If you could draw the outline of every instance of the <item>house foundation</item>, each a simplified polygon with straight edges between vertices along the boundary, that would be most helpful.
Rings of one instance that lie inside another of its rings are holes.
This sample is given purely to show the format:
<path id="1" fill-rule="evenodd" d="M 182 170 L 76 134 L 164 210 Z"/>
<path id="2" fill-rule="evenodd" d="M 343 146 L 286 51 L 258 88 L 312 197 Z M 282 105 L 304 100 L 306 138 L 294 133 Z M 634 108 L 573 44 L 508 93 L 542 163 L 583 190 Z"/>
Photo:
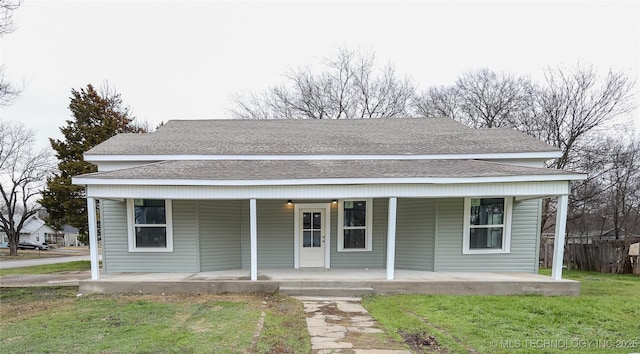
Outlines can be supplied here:
<path id="1" fill-rule="evenodd" d="M 374 294 L 379 295 L 414 294 L 468 295 L 533 295 L 556 296 L 576 296 L 580 294 L 580 283 L 572 280 L 555 280 L 547 276 L 523 273 L 495 273 L 489 272 L 447 273 L 401 270 L 396 270 L 394 280 L 386 280 L 386 269 L 361 270 L 363 269 L 325 269 L 311 270 L 276 269 L 260 271 L 257 280 L 252 281 L 248 270 L 240 270 L 198 273 L 123 273 L 104 275 L 98 280 L 88 280 L 80 281 L 80 293 L 101 293 L 110 294 L 119 293 L 164 294 L 187 293 L 191 294 L 240 292 L 245 293 L 267 293 L 279 291 L 290 295 L 319 296 L 358 296 Z"/>

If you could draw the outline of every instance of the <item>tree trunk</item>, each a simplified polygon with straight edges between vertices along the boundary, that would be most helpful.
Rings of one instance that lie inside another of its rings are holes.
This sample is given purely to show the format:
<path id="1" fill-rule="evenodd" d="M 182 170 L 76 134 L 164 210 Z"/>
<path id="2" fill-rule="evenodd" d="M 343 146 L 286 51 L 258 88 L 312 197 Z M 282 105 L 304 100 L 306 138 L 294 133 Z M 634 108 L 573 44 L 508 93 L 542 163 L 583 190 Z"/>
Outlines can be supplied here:
<path id="1" fill-rule="evenodd" d="M 18 255 L 17 250 L 17 243 L 10 242 L 9 245 L 10 252 L 9 255 L 12 256 L 16 256 Z"/>
<path id="2" fill-rule="evenodd" d="M 17 256 L 18 254 L 18 248 L 17 248 L 19 241 L 19 233 L 10 233 L 6 236 L 8 236 L 10 253 L 9 255 L 12 256 Z"/>

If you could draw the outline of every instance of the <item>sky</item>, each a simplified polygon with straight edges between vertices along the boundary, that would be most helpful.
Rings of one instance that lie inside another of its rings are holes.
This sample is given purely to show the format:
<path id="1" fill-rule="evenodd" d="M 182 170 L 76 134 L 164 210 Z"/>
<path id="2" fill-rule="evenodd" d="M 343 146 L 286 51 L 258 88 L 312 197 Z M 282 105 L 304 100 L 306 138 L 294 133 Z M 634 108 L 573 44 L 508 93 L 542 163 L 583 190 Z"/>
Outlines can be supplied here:
<path id="1" fill-rule="evenodd" d="M 421 89 L 436 85 L 450 85 L 465 71 L 486 68 L 540 79 L 544 68 L 581 63 L 594 66 L 604 73 L 610 69 L 623 72 L 640 82 L 640 1 L 607 1 L 595 2 L 573 1 L 352 1 L 286 1 L 282 2 L 202 1 L 25 1 L 15 13 L 16 31 L 0 39 L 0 57 L 9 79 L 25 87 L 17 102 L 0 110 L 2 120 L 20 121 L 35 131 L 38 143 L 48 147 L 48 137 L 61 138 L 59 130 L 71 116 L 68 107 L 71 90 L 83 88 L 90 83 L 99 88 L 105 82 L 119 93 L 138 119 L 149 122 L 153 126 L 171 119 L 229 119 L 232 94 L 251 91 L 258 92 L 285 81 L 283 75 L 289 68 L 316 63 L 335 54 L 339 47 L 374 51 L 379 64 L 392 63 L 399 74 L 411 76 Z"/>

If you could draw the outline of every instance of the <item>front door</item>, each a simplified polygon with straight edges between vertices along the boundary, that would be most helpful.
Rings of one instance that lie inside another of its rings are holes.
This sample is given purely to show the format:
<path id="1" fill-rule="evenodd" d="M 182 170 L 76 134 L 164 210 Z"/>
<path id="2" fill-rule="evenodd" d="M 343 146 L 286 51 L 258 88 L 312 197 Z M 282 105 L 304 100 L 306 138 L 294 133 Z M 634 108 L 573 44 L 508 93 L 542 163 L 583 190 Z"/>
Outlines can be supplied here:
<path id="1" fill-rule="evenodd" d="M 298 234 L 300 238 L 299 240 L 300 250 L 300 267 L 325 267 L 325 220 L 325 209 L 301 209 L 299 213 L 300 221 L 299 220 L 300 229 Z"/>

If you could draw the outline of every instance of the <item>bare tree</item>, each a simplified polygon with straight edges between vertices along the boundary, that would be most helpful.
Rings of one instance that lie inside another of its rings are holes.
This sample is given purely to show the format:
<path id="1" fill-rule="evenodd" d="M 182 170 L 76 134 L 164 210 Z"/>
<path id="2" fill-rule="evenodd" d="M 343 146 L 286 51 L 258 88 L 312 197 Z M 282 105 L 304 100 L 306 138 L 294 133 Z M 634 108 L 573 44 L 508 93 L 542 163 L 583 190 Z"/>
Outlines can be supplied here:
<path id="1" fill-rule="evenodd" d="M 20 5 L 21 1 L 5 0 L 0 0 L 0 37 L 12 32 L 15 30 L 15 24 L 13 20 L 13 13 Z M 12 84 L 6 79 L 5 70 L 4 66 L 0 66 L 0 106 L 8 105 L 14 101 L 21 91 L 21 89 Z"/>
<path id="2" fill-rule="evenodd" d="M 640 219 L 640 142 L 636 136 L 632 134 L 601 139 L 580 150 L 581 157 L 576 165 L 580 169 L 588 172 L 587 179 L 573 185 L 571 199 L 568 228 L 574 236 L 586 236 L 598 231 L 602 234 L 607 231 L 612 230 L 617 239 L 627 232 L 634 232 Z"/>
<path id="3" fill-rule="evenodd" d="M 429 88 L 419 96 L 417 96 L 413 103 L 414 109 L 418 115 L 426 117 L 436 117 L 440 116 L 447 117 L 460 122 L 462 119 L 459 113 L 461 100 L 456 86 L 439 86 Z"/>
<path id="4" fill-rule="evenodd" d="M 528 110 L 532 86 L 528 78 L 502 73 L 497 73 L 488 69 L 479 69 L 481 70 L 465 72 L 452 87 L 437 87 L 426 90 L 414 103 L 414 108 L 419 114 L 424 116 L 443 115 L 475 128 L 518 127 L 522 115 Z"/>
<path id="5" fill-rule="evenodd" d="M 254 93 L 235 95 L 233 99 L 235 107 L 230 111 L 234 118 L 245 119 L 334 119 L 391 117 L 408 116 L 410 107 L 410 103 L 415 93 L 415 87 L 410 78 L 399 78 L 391 63 L 379 69 L 375 65 L 375 54 L 340 49 L 335 58 L 325 59 L 323 69 L 318 73 L 310 66 L 290 70 L 285 84 L 273 87 L 260 94 Z"/>
<path id="6" fill-rule="evenodd" d="M 36 150 L 34 133 L 18 123 L 0 122 L 0 228 L 9 238 L 10 255 L 17 255 L 17 245 L 19 241 L 20 232 L 25 222 L 39 210 L 39 206 L 35 201 L 46 181 L 46 177 L 53 171 L 50 150 L 44 149 Z"/>
<path id="7" fill-rule="evenodd" d="M 562 153 L 560 157 L 549 164 L 550 168 L 563 169 L 580 166 L 581 155 L 577 152 L 601 138 L 602 134 L 594 134 L 597 129 L 612 125 L 621 117 L 628 113 L 634 108 L 632 99 L 635 82 L 623 73 L 610 70 L 602 77 L 594 67 L 577 65 L 573 68 L 547 68 L 545 74 L 545 82 L 537 88 L 533 101 L 534 114 L 526 126 L 525 132 L 559 148 Z M 555 207 L 551 199 L 544 199 L 541 223 L 544 227 L 553 227 L 553 224 L 546 224 L 549 217 L 555 213 Z"/>
<path id="8" fill-rule="evenodd" d="M 605 146 L 609 151 L 608 167 L 604 176 L 605 188 L 604 192 L 607 202 L 604 206 L 603 214 L 609 217 L 616 240 L 626 231 L 632 231 L 638 220 L 638 211 L 640 211 L 640 141 L 634 136 L 628 144 L 618 139 L 608 139 Z"/>
<path id="9" fill-rule="evenodd" d="M 545 73 L 545 81 L 534 96 L 535 116 L 532 122 L 535 126 L 527 132 L 561 149 L 563 155 L 553 163 L 551 167 L 563 169 L 569 166 L 575 157 L 574 148 L 582 144 L 589 133 L 596 129 L 612 123 L 618 118 L 631 111 L 634 107 L 632 99 L 635 82 L 623 73 L 610 70 L 602 78 L 593 66 L 578 66 L 571 69 L 561 68 L 548 68 Z"/>

